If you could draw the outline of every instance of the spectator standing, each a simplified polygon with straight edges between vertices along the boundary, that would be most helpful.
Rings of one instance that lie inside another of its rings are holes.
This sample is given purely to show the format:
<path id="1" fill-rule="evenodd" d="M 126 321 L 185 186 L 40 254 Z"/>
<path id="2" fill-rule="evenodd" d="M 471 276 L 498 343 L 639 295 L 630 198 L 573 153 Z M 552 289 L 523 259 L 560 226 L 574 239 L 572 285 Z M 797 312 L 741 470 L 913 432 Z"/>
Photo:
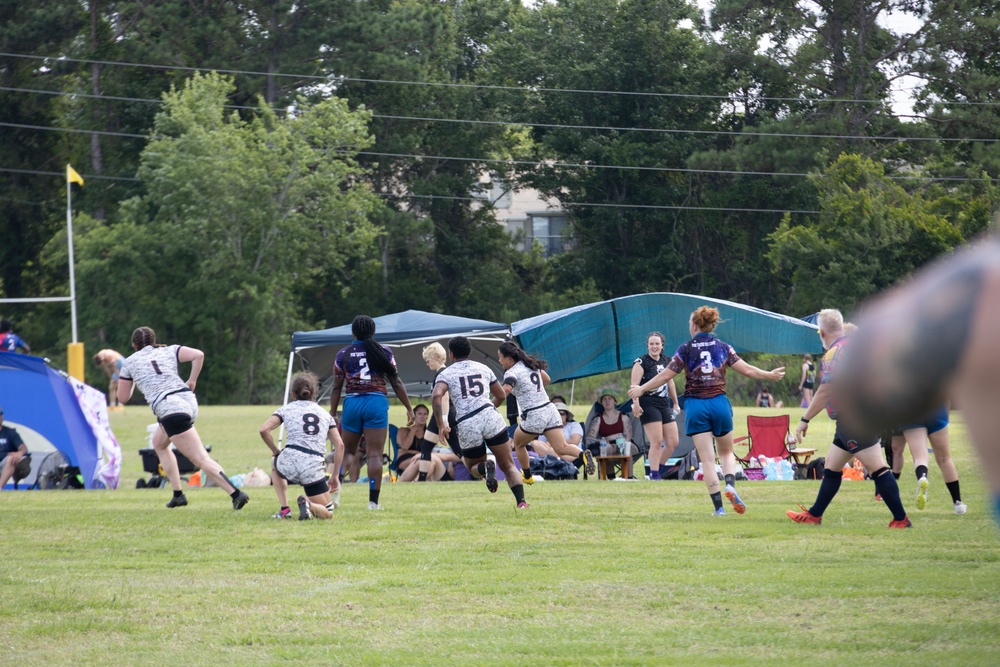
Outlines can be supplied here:
<path id="1" fill-rule="evenodd" d="M 121 370 L 124 363 L 124 356 L 112 349 L 104 349 L 94 355 L 93 360 L 105 373 L 109 380 L 108 397 L 108 403 L 109 407 L 117 407 L 121 405 L 117 397 L 117 389 Z"/>
<path id="2" fill-rule="evenodd" d="M 0 321 L 0 351 L 15 352 L 19 349 L 23 349 L 24 352 L 30 354 L 31 350 L 30 346 L 22 339 L 17 334 L 12 331 L 12 324 L 7 318 Z"/>

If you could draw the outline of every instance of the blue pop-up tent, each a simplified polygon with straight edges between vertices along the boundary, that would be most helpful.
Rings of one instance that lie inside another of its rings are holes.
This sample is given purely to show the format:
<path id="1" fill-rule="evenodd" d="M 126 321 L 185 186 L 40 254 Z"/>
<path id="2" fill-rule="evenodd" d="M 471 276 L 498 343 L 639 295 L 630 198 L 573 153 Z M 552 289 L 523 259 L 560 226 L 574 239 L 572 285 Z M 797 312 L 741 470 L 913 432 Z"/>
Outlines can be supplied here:
<path id="1" fill-rule="evenodd" d="M 508 334 L 507 324 L 414 310 L 402 312 L 373 318 L 376 326 L 375 339 L 391 349 L 408 394 L 418 396 L 431 394 L 434 375 L 422 360 L 422 347 L 436 341 L 446 347 L 449 337 L 460 335 L 468 337 L 474 346 L 470 358 L 487 364 L 498 374 L 503 373 L 496 359 L 496 349 Z M 350 323 L 325 330 L 293 333 L 288 372 L 289 379 L 297 356 L 303 369 L 314 371 L 324 382 L 324 392 L 329 387 L 334 359 L 339 350 L 353 341 Z"/>
<path id="2" fill-rule="evenodd" d="M 59 450 L 71 465 L 79 467 L 86 488 L 95 488 L 94 480 L 100 461 L 97 436 L 84 414 L 74 389 L 66 377 L 48 366 L 43 358 L 0 351 L 0 404 L 4 411 L 4 425 L 16 428 L 31 452 Z"/>
<path id="3" fill-rule="evenodd" d="M 822 353 L 816 326 L 799 319 L 723 300 L 679 293 L 650 293 L 619 298 L 570 308 L 514 322 L 510 329 L 523 349 L 546 360 L 549 365 L 548 372 L 553 381 L 569 380 L 629 368 L 635 359 L 646 352 L 646 336 L 654 330 L 666 336 L 665 353 L 670 356 L 680 344 L 690 339 L 689 315 L 701 305 L 719 308 L 722 321 L 714 332 L 740 352 L 759 352 L 781 354 Z"/>

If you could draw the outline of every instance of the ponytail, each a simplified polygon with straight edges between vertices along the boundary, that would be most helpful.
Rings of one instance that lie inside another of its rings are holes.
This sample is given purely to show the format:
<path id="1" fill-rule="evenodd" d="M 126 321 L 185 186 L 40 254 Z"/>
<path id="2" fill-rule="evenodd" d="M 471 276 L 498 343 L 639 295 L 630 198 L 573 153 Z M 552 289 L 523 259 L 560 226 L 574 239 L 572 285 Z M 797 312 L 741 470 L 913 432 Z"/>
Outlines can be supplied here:
<path id="1" fill-rule="evenodd" d="M 527 353 L 515 343 L 511 341 L 506 341 L 499 346 L 499 352 L 505 356 L 521 362 L 527 367 L 532 370 L 546 370 L 548 366 L 547 362 L 531 355 Z"/>

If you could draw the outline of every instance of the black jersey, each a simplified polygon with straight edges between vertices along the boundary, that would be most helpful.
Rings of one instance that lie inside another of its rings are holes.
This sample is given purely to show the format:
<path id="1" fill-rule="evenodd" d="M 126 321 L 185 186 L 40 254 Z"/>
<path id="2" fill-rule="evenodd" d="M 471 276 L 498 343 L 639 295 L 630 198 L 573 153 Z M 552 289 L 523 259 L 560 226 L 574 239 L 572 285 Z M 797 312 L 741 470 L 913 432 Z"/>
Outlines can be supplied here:
<path id="1" fill-rule="evenodd" d="M 649 381 L 658 374 L 665 369 L 670 361 L 671 358 L 661 353 L 659 360 L 654 360 L 647 354 L 645 354 L 635 360 L 633 364 L 641 364 L 643 374 L 639 384 L 644 384 Z M 669 381 L 660 387 L 646 394 L 663 397 L 669 397 Z"/>

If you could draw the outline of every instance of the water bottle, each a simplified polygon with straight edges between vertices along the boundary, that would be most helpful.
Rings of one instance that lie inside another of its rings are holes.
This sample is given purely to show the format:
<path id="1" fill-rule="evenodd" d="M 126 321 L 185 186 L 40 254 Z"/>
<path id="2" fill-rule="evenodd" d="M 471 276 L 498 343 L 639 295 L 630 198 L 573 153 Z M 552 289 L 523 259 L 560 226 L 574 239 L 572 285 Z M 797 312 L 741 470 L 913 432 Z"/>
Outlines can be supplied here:
<path id="1" fill-rule="evenodd" d="M 600 446 L 599 450 L 600 452 L 600 456 L 604 457 L 609 455 L 608 448 L 608 444 L 606 438 L 602 437 L 600 441 Z"/>

